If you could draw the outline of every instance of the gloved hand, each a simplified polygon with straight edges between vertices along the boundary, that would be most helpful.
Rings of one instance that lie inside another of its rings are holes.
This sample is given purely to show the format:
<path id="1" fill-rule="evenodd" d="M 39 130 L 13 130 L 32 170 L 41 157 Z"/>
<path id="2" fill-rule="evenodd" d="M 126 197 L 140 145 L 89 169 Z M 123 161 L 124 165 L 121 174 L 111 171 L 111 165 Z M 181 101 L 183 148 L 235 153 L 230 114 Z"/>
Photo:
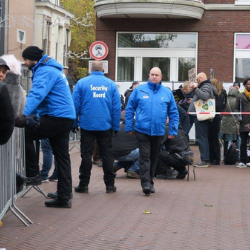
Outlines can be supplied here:
<path id="1" fill-rule="evenodd" d="M 38 126 L 39 128 L 40 123 L 38 117 L 34 115 L 24 116 L 26 115 L 19 115 L 15 117 L 15 126 L 21 128 L 26 127 L 28 129 L 33 130 L 37 128 Z"/>
<path id="2" fill-rule="evenodd" d="M 17 115 L 19 116 L 15 116 L 15 127 L 17 127 L 21 128 L 25 127 L 26 121 L 26 117 L 23 115 Z"/>
<path id="3" fill-rule="evenodd" d="M 73 127 L 71 131 L 74 133 L 78 133 L 76 132 L 80 130 L 79 129 L 78 127 L 74 127 L 74 129 Z"/>
<path id="4" fill-rule="evenodd" d="M 40 125 L 40 122 L 37 116 L 35 115 L 30 115 L 26 116 L 26 123 L 25 128 L 30 129 L 28 130 L 33 130 L 37 129 Z"/>
<path id="5" fill-rule="evenodd" d="M 113 137 L 116 137 L 118 133 L 118 131 L 113 130 Z"/>

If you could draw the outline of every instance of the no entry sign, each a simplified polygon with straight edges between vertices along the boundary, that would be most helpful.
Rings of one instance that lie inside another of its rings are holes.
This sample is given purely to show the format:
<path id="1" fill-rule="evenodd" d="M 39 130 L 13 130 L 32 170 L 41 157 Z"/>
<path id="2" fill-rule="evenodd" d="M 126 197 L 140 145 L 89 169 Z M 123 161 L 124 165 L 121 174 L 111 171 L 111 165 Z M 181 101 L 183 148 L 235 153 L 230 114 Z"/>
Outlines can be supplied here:
<path id="1" fill-rule="evenodd" d="M 98 60 L 103 60 L 108 54 L 108 47 L 104 42 L 100 41 L 95 41 L 97 42 L 92 43 L 90 47 L 89 52 L 92 58 Z"/>

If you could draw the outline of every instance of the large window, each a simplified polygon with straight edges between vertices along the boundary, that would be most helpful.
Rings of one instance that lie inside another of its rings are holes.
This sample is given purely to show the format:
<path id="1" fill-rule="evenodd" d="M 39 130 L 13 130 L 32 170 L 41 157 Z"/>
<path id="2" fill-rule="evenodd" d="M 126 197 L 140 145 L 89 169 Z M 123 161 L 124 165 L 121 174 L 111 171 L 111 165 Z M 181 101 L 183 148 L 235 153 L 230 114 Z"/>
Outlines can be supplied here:
<path id="1" fill-rule="evenodd" d="M 118 68 L 117 81 L 133 81 L 134 79 L 134 58 L 132 57 L 119 57 L 118 59 L 118 63 L 119 67 Z"/>
<path id="2" fill-rule="evenodd" d="M 170 81 L 170 58 L 143 58 L 143 70 L 142 81 L 147 81 L 147 80 L 149 76 L 150 69 L 151 69 L 154 67 L 159 67 L 162 71 L 162 81 Z"/>
<path id="3" fill-rule="evenodd" d="M 234 80 L 237 81 L 243 82 L 245 77 L 250 77 L 250 34 L 235 34 L 235 73 Z"/>
<path id="4" fill-rule="evenodd" d="M 197 33 L 135 33 L 117 32 L 117 41 L 116 80 L 119 81 L 147 81 L 150 69 L 153 67 L 158 67 L 162 70 L 163 78 L 162 80 L 166 82 L 180 82 L 188 80 L 188 69 L 197 68 L 197 40 L 198 36 Z"/>

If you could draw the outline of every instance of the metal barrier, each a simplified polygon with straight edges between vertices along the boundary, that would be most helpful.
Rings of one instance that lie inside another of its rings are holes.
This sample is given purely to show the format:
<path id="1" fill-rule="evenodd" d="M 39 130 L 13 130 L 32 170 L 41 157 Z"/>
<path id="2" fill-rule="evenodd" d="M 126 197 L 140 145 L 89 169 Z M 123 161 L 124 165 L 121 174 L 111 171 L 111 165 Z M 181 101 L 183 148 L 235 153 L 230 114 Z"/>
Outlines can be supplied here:
<path id="1" fill-rule="evenodd" d="M 24 135 L 24 129 L 15 128 L 13 133 L 9 141 L 5 144 L 0 147 L 0 219 L 1 221 L 8 210 L 12 211 L 15 216 L 24 224 L 28 227 L 28 223 L 32 224 L 33 222 L 15 205 L 17 198 L 21 195 L 24 190 L 23 188 L 19 193 L 16 193 L 16 174 L 19 174 L 25 176 L 25 149 L 24 144 L 25 140 Z"/>
<path id="2" fill-rule="evenodd" d="M 78 131 L 75 133 L 74 134 L 71 130 L 70 135 L 70 141 L 68 141 L 72 144 L 74 144 L 70 147 L 69 151 L 71 151 L 75 146 L 80 152 L 80 146 L 78 144 L 80 141 L 80 131 Z"/>

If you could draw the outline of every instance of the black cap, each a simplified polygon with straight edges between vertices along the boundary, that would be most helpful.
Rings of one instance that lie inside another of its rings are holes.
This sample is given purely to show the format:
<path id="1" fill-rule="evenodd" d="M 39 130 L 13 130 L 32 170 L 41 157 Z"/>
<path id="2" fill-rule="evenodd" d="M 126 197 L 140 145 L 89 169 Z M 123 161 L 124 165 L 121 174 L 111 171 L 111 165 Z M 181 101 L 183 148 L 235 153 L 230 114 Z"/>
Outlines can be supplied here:
<path id="1" fill-rule="evenodd" d="M 11 70 L 10 69 L 6 62 L 5 63 L 5 59 L 4 61 L 1 57 L 0 60 L 0 66 L 6 66 L 7 70 Z"/>
<path id="2" fill-rule="evenodd" d="M 140 83 L 138 81 L 134 81 L 131 86 L 130 89 L 132 89 L 134 85 L 138 85 Z"/>
<path id="3" fill-rule="evenodd" d="M 239 86 L 240 89 L 240 82 L 235 82 L 234 81 L 233 86 Z"/>
<path id="4" fill-rule="evenodd" d="M 23 51 L 22 56 L 25 60 L 26 59 L 33 61 L 38 61 L 42 58 L 43 54 L 43 50 L 42 50 L 36 46 L 30 46 L 28 47 Z"/>

